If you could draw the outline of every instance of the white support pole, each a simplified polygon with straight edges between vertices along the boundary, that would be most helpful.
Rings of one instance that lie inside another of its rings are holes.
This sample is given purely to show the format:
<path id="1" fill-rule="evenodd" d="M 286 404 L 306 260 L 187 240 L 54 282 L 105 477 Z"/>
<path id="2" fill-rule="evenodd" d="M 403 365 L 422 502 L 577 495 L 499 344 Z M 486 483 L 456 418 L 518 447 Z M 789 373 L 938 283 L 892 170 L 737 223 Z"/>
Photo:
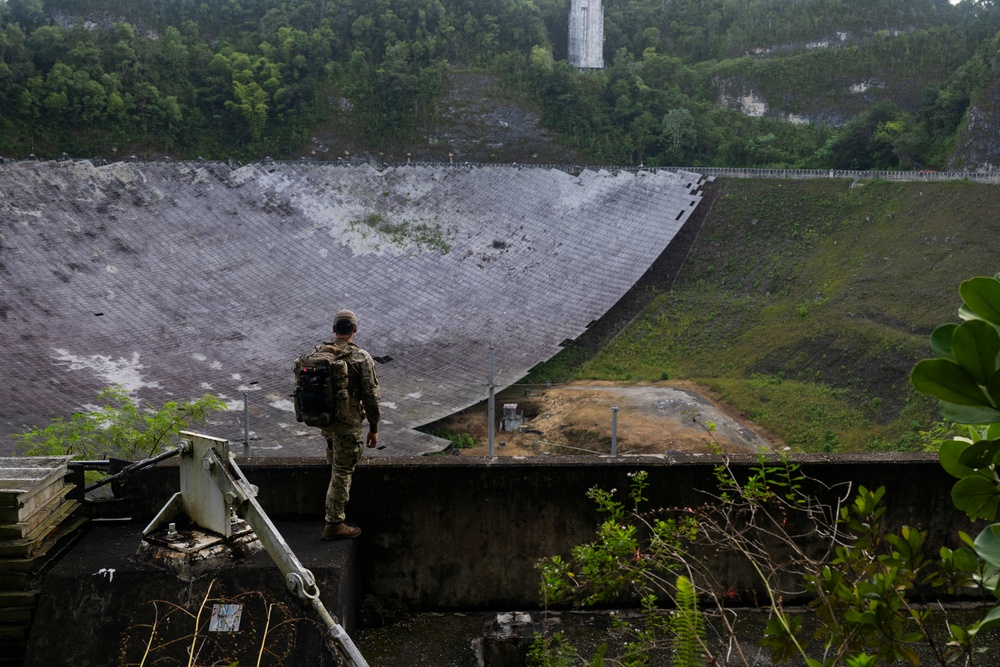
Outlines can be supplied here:
<path id="1" fill-rule="evenodd" d="M 617 456 L 617 419 L 618 407 L 612 407 L 612 433 L 611 452 L 612 456 Z"/>

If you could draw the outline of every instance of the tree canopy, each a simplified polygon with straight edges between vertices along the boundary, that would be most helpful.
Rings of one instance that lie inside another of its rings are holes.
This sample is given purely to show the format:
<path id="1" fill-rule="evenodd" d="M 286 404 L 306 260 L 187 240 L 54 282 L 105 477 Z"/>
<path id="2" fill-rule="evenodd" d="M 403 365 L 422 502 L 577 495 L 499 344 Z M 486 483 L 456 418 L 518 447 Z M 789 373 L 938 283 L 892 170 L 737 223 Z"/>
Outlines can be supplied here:
<path id="1" fill-rule="evenodd" d="M 540 106 L 546 127 L 595 162 L 700 165 L 907 168 L 943 165 L 967 108 L 993 76 L 992 49 L 1000 19 L 993 2 L 966 0 L 955 7 L 945 0 L 806 0 L 794 3 L 759 0 L 605 0 L 605 71 L 578 71 L 565 60 L 569 3 L 562 0 L 308 0 L 228 0 L 211 4 L 183 0 L 7 0 L 0 5 L 0 151 L 10 154 L 166 153 L 184 157 L 254 157 L 291 155 L 322 122 L 349 126 L 369 148 L 420 141 L 437 118 L 452 66 L 490 68 L 502 76 L 508 96 Z M 750 116 L 731 102 L 752 96 L 773 112 Z"/>

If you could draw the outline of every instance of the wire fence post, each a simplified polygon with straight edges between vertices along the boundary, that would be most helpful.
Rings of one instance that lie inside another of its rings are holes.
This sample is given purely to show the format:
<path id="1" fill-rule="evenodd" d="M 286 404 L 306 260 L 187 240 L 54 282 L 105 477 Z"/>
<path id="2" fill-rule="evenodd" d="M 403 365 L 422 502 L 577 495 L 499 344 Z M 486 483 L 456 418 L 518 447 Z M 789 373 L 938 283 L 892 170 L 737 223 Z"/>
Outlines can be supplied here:
<path id="1" fill-rule="evenodd" d="M 494 443 L 495 435 L 494 431 L 495 415 L 494 353 L 494 345 L 492 340 L 490 344 L 489 371 L 489 387 L 488 410 L 488 457 L 494 457 Z"/>
<path id="2" fill-rule="evenodd" d="M 617 419 L 618 407 L 612 407 L 612 424 L 611 447 L 611 452 L 612 456 L 617 456 Z"/>
<path id="3" fill-rule="evenodd" d="M 249 454 L 250 441 L 249 430 L 249 390 L 243 390 L 243 399 L 244 405 L 243 416 L 244 438 L 243 437 L 244 454 L 248 456 Z"/>

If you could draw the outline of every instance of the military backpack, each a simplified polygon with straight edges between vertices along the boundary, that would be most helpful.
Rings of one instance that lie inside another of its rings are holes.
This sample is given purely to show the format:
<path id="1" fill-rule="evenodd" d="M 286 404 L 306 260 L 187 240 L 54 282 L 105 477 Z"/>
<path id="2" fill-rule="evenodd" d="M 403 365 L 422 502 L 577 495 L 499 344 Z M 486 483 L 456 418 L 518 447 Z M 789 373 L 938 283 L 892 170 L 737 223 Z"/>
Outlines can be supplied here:
<path id="1" fill-rule="evenodd" d="M 348 370 L 347 359 L 351 353 L 351 348 L 337 353 L 327 343 L 312 352 L 299 357 L 294 361 L 295 388 L 293 396 L 296 420 L 309 426 L 326 427 L 339 422 L 347 422 L 350 414 L 350 399 L 348 389 Z"/>

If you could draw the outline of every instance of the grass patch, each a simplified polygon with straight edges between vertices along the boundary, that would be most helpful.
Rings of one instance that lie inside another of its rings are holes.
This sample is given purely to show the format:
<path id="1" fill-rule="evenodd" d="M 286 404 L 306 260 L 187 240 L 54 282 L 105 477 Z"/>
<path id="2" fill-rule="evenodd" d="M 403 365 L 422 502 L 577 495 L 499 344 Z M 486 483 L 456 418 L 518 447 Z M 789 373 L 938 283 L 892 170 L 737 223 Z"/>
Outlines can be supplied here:
<path id="1" fill-rule="evenodd" d="M 915 362 L 929 355 L 928 335 L 938 324 L 957 320 L 958 283 L 974 275 L 993 275 L 998 269 L 993 249 L 1000 223 L 990 212 L 1000 206 L 1000 188 L 960 182 L 936 184 L 848 181 L 844 180 L 784 181 L 720 179 L 715 186 L 723 189 L 671 291 L 659 295 L 615 340 L 591 357 L 568 349 L 532 373 L 537 377 L 631 381 L 690 380 L 707 386 L 738 410 L 769 429 L 797 452 L 919 450 L 919 434 L 939 418 L 936 404 L 913 394 L 908 377 Z"/>
<path id="2" fill-rule="evenodd" d="M 537 365 L 521 380 L 520 384 L 539 385 L 565 383 L 576 378 L 588 358 L 588 353 L 581 347 L 577 345 L 568 345 L 553 357 L 548 360 Z"/>
<path id="3" fill-rule="evenodd" d="M 390 219 L 379 212 L 371 212 L 349 222 L 349 228 L 353 231 L 360 232 L 366 239 L 372 231 L 380 238 L 393 245 L 403 248 L 413 245 L 419 248 L 446 254 L 452 249 L 447 240 L 453 236 L 454 231 L 445 229 L 436 223 L 420 221 L 409 221 L 398 219 Z"/>

